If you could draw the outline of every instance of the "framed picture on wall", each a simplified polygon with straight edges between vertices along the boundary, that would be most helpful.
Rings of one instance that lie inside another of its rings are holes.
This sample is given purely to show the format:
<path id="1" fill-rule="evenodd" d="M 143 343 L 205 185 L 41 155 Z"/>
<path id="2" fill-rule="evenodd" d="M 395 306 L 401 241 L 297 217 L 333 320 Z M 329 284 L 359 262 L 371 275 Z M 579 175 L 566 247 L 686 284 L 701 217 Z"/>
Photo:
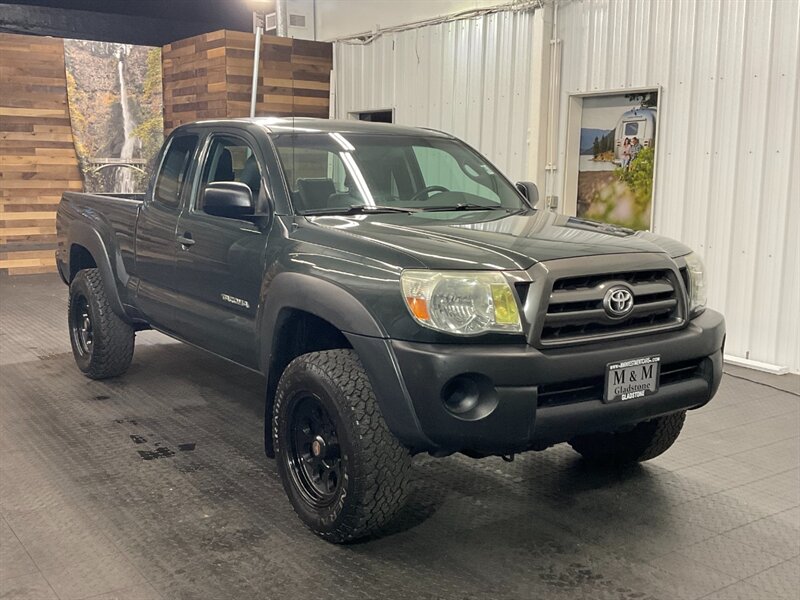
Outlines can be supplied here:
<path id="1" fill-rule="evenodd" d="M 567 172 L 565 182 L 565 205 L 575 216 L 641 230 L 651 229 L 653 218 L 653 185 L 655 178 L 655 156 L 657 144 L 659 89 L 639 89 L 575 97 L 570 106 Z"/>

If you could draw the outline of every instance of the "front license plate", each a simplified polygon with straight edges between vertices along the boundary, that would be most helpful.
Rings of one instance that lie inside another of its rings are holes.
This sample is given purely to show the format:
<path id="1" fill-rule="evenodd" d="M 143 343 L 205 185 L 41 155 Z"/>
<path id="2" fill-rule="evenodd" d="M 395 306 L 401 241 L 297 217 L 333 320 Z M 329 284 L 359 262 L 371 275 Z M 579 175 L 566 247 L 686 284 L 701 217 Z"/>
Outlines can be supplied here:
<path id="1" fill-rule="evenodd" d="M 660 372 L 661 357 L 657 355 L 638 358 L 608 364 L 606 370 L 604 402 L 624 401 L 641 398 L 657 392 Z"/>

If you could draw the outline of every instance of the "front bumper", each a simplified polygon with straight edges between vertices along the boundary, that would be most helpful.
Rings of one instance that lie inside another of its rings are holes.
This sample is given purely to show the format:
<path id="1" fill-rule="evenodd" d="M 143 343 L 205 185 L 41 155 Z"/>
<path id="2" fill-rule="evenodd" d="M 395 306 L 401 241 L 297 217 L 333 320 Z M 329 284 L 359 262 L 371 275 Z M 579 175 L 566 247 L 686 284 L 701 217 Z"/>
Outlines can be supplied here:
<path id="1" fill-rule="evenodd" d="M 495 346 L 476 344 L 425 344 L 348 335 L 368 372 L 387 425 L 402 443 L 416 451 L 462 451 L 486 454 L 506 454 L 566 441 L 579 434 L 600 431 L 612 431 L 664 414 L 701 407 L 713 397 L 720 383 L 725 326 L 723 315 L 708 309 L 681 330 L 567 348 L 540 350 L 524 344 Z M 607 363 L 654 354 L 661 354 L 662 374 L 658 393 L 644 398 L 613 403 L 602 402 L 602 381 Z M 455 379 L 463 375 L 480 382 L 482 409 L 458 415 L 447 409 L 443 400 Z"/>

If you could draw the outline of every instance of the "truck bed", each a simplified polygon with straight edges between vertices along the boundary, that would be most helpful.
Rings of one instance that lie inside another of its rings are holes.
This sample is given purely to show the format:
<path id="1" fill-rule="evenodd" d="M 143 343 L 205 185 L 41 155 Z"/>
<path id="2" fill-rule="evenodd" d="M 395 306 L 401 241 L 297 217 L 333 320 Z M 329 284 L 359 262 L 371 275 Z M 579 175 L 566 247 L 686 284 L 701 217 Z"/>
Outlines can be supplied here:
<path id="1" fill-rule="evenodd" d="M 58 246 L 56 253 L 56 260 L 60 270 L 62 264 L 69 264 L 69 254 L 72 249 L 67 246 L 69 242 L 82 239 L 79 233 L 96 232 L 102 239 L 106 248 L 113 248 L 118 252 L 118 256 L 109 258 L 118 275 L 130 273 L 135 269 L 134 260 L 134 242 L 138 213 L 143 201 L 143 194 L 99 194 L 76 192 L 65 192 L 58 207 L 56 225 Z"/>

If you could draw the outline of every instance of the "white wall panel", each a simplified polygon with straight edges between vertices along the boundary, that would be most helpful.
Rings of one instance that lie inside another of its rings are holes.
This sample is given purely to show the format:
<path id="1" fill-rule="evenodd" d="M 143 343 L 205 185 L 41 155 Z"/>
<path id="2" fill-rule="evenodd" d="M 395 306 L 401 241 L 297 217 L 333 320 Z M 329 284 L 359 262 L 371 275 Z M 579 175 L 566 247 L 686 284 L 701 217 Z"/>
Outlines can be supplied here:
<path id="1" fill-rule="evenodd" d="M 800 61 L 800 3 L 792 0 L 678 0 L 671 2 L 622 0 L 586 0 L 560 4 L 558 19 L 563 48 L 559 160 L 563 166 L 567 146 L 566 127 L 568 96 L 634 87 L 661 87 L 654 231 L 682 240 L 703 254 L 709 271 L 710 305 L 725 312 L 728 325 L 727 353 L 800 371 L 800 251 L 798 244 L 800 192 L 800 108 L 798 104 Z M 557 189 L 563 189 L 564 170 L 560 169 Z"/>
<path id="2" fill-rule="evenodd" d="M 501 4 L 504 0 L 318 0 L 316 5 L 318 39 L 322 41 L 331 41 L 341 38 L 371 32 L 378 29 L 401 25 L 425 19 L 432 19 L 469 10 L 482 9 Z"/>
<path id="3" fill-rule="evenodd" d="M 562 52 L 556 190 L 563 190 L 569 95 L 643 87 L 662 87 L 654 213 L 654 231 L 685 241 L 704 256 L 709 274 L 710 305 L 725 312 L 728 325 L 727 353 L 800 371 L 800 52 L 800 3 L 796 0 L 575 0 L 559 3 L 558 18 Z M 530 99 L 547 81 L 532 81 L 533 13 L 506 13 L 381 36 L 369 46 L 336 44 L 336 116 L 345 119 L 350 111 L 395 107 L 397 123 L 442 129 L 469 141 L 514 179 L 532 179 L 527 163 Z"/>
<path id="4" fill-rule="evenodd" d="M 384 35 L 365 46 L 340 43 L 335 44 L 335 116 L 346 119 L 351 112 L 387 108 L 395 108 L 395 121 L 400 124 L 442 129 L 465 140 L 487 156 L 511 178 L 521 178 L 526 171 L 528 118 L 531 85 L 530 62 L 533 40 L 533 11 L 525 12 L 504 12 Z"/>

